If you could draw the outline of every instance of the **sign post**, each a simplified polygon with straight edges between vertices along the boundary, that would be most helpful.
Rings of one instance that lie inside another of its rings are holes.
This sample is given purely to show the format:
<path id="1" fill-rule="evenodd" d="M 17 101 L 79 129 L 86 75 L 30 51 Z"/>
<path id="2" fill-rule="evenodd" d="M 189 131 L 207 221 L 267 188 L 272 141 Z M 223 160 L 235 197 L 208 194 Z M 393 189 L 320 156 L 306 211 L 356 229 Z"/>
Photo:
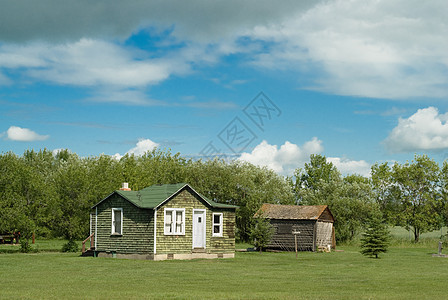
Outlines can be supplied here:
<path id="1" fill-rule="evenodd" d="M 293 231 L 292 234 L 294 235 L 295 239 L 295 246 L 296 260 L 298 257 L 298 248 L 297 237 L 299 233 L 300 235 L 300 231 Z"/>

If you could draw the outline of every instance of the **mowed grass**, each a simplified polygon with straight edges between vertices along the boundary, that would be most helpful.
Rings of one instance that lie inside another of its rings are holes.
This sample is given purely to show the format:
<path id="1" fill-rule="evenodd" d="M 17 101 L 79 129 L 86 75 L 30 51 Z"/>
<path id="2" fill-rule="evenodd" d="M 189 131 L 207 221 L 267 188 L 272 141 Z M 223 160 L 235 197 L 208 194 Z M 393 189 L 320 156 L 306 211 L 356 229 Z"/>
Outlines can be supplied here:
<path id="1" fill-rule="evenodd" d="M 301 252 L 297 260 L 294 253 L 261 253 L 256 252 L 236 253 L 235 259 L 193 260 L 189 261 L 149 261 L 84 257 L 74 254 L 45 252 L 30 254 L 0 254 L 0 279 L 1 285 L 0 298 L 29 298 L 68 299 L 72 298 L 85 299 L 158 299 L 164 298 L 187 299 L 377 299 L 447 299 L 448 259 L 430 256 L 437 249 L 423 248 L 392 248 L 379 259 L 371 259 L 360 255 L 358 247 L 338 247 L 344 252 L 321 253 Z"/>
<path id="2" fill-rule="evenodd" d="M 30 239 L 30 244 L 33 252 L 37 252 L 41 251 L 48 252 L 59 252 L 62 248 L 65 243 L 67 243 L 67 240 L 59 239 L 36 239 L 34 244 L 32 244 Z M 20 244 L 10 245 L 12 244 L 0 244 L 0 253 L 16 253 L 20 251 Z M 82 241 L 77 241 L 78 246 L 80 251 L 82 246 Z M 87 249 L 89 246 L 89 244 L 86 244 Z"/>

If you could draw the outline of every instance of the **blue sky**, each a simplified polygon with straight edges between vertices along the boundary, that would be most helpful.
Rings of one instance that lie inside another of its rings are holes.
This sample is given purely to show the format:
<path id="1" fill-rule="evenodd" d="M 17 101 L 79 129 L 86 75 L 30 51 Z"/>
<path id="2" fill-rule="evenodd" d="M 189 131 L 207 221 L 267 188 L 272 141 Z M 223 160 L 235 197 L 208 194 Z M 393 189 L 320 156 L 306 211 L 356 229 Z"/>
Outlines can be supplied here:
<path id="1" fill-rule="evenodd" d="M 448 24 L 446 17 L 448 6 L 446 1 L 267 1 L 129 1 L 123 2 L 97 1 L 0 1 L 0 151 L 21 154 L 28 149 L 68 149 L 82 156 L 140 154 L 155 147 L 168 148 L 190 158 L 219 154 L 270 167 L 280 174 L 290 175 L 295 168 L 302 167 L 312 153 L 323 154 L 345 174 L 352 173 L 368 174 L 371 164 L 376 162 L 412 160 L 415 153 L 425 153 L 441 163 L 448 154 Z"/>

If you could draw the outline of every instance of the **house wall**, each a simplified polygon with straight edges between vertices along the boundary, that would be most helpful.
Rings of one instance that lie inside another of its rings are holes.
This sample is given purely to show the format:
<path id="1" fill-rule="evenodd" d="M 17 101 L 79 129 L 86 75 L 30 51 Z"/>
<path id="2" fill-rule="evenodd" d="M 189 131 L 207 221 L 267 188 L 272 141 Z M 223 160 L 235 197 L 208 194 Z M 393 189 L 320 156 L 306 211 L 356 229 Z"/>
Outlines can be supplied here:
<path id="1" fill-rule="evenodd" d="M 319 217 L 318 221 L 326 222 L 330 222 L 333 223 L 334 221 L 334 219 L 328 208 L 328 206 L 322 213 Z"/>
<path id="2" fill-rule="evenodd" d="M 317 224 L 316 237 L 316 241 L 317 247 L 321 247 L 330 248 L 332 247 L 332 243 L 333 223 L 329 222 L 324 222 L 318 221 Z"/>
<path id="3" fill-rule="evenodd" d="M 206 253 L 233 253 L 235 249 L 235 214 L 233 210 L 225 210 L 211 209 L 198 197 L 193 194 L 186 188 L 162 206 L 158 208 L 157 213 L 156 254 L 191 254 L 193 251 L 192 247 L 193 239 L 192 233 L 193 213 L 193 209 L 204 209 L 206 212 L 206 246 L 203 251 Z M 185 235 L 164 235 L 164 208 L 185 208 Z M 212 216 L 213 212 L 223 212 L 223 237 L 212 237 Z"/>
<path id="4" fill-rule="evenodd" d="M 312 220 L 291 220 L 271 219 L 270 222 L 275 230 L 274 234 L 267 248 L 277 249 L 287 251 L 295 251 L 295 238 L 292 232 L 294 231 L 298 231 L 301 233 L 297 235 L 298 247 L 298 251 L 314 251 L 316 246 L 316 242 L 315 238 L 316 234 L 316 222 Z"/>
<path id="5" fill-rule="evenodd" d="M 140 209 L 118 195 L 114 194 L 108 199 L 100 203 L 97 207 L 97 224 L 96 251 L 136 254 L 153 254 L 153 237 L 154 235 L 153 210 Z M 111 235 L 112 219 L 112 208 L 123 208 L 123 230 L 122 235 Z"/>

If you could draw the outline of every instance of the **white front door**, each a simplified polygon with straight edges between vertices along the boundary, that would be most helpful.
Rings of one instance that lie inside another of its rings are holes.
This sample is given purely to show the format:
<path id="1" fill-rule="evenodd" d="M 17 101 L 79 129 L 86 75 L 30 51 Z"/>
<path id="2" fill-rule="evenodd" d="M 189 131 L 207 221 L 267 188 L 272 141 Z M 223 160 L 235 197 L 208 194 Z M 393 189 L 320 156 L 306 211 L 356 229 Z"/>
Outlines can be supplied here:
<path id="1" fill-rule="evenodd" d="M 205 210 L 193 210 L 193 248 L 205 248 L 206 234 L 206 225 Z"/>

